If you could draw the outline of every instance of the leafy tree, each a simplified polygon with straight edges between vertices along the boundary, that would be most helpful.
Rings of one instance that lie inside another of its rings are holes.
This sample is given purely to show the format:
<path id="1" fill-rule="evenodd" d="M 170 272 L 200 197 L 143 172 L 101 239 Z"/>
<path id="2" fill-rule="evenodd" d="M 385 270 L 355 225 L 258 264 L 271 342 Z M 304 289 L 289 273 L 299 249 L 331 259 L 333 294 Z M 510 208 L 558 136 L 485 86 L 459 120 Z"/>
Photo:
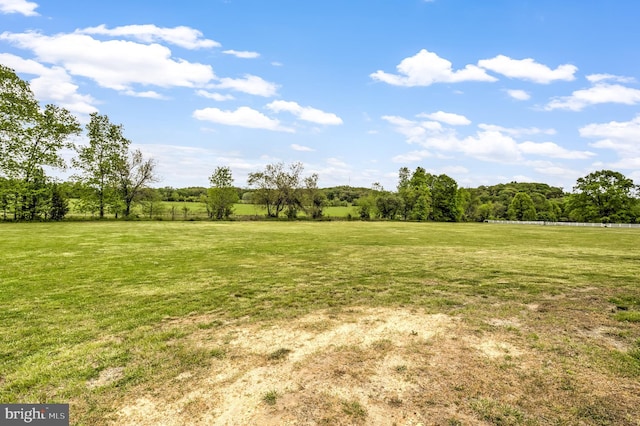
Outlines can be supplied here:
<path id="1" fill-rule="evenodd" d="M 534 203 L 530 196 L 526 193 L 522 192 L 518 192 L 514 197 L 509 206 L 508 211 L 508 215 L 511 220 L 524 221 L 533 221 L 537 219 L 537 215 Z"/>
<path id="2" fill-rule="evenodd" d="M 67 167 L 60 153 L 63 148 L 72 148 L 73 144 L 69 141 L 69 137 L 80 133 L 80 126 L 76 118 L 67 110 L 54 105 L 47 105 L 42 109 L 34 96 L 27 82 L 20 79 L 13 70 L 0 64 L 0 175 L 5 177 L 0 196 L 7 203 L 11 202 L 15 219 L 31 220 L 46 217 L 48 212 L 45 205 L 49 203 L 51 194 L 48 178 L 45 173 L 45 167 L 63 169 Z"/>
<path id="3" fill-rule="evenodd" d="M 627 178 L 619 172 L 608 170 L 600 170 L 578 179 L 569 198 L 567 207 L 571 218 L 577 220 L 591 222 L 631 222 L 637 220 L 637 197 L 638 188 L 634 184 L 632 179 Z"/>
<path id="4" fill-rule="evenodd" d="M 144 159 L 141 151 L 138 149 L 128 152 L 126 157 L 119 158 L 115 168 L 118 194 L 124 205 L 124 214 L 126 218 L 130 215 L 132 203 L 141 195 L 143 189 L 148 187 L 149 184 L 158 180 L 155 172 L 156 162 L 152 159 Z"/>
<path id="5" fill-rule="evenodd" d="M 402 211 L 403 203 L 401 198 L 396 194 L 387 191 L 383 191 L 377 195 L 375 204 L 377 212 L 379 217 L 383 219 L 395 219 Z"/>
<path id="6" fill-rule="evenodd" d="M 430 215 L 430 219 L 437 221 L 457 221 L 460 215 L 460 212 L 457 203 L 458 202 L 457 195 L 458 188 L 457 183 L 454 179 L 444 174 L 436 176 L 428 174 L 427 179 L 432 198 L 432 206 Z"/>
<path id="7" fill-rule="evenodd" d="M 51 187 L 51 203 L 49 213 L 49 217 L 51 220 L 58 221 L 62 220 L 68 212 L 69 210 L 68 200 L 62 190 L 60 185 L 54 184 Z"/>
<path id="8" fill-rule="evenodd" d="M 90 144 L 77 148 L 78 158 L 74 160 L 74 166 L 80 170 L 82 174 L 79 178 L 83 181 L 87 190 L 83 197 L 83 202 L 96 204 L 100 219 L 104 217 L 106 209 L 110 207 L 115 211 L 120 210 L 118 192 L 118 176 L 120 169 L 124 168 L 130 142 L 123 134 L 123 126 L 112 124 L 107 116 L 91 113 L 89 122 L 86 127 Z"/>
<path id="9" fill-rule="evenodd" d="M 302 207 L 301 178 L 303 167 L 302 162 L 292 163 L 286 170 L 283 163 L 269 164 L 266 166 L 264 171 L 257 172 L 249 174 L 248 181 L 249 186 L 255 188 L 253 195 L 253 202 L 264 205 L 267 210 L 267 216 L 277 218 L 282 211 L 286 208 L 288 218 L 296 218 L 298 209 Z"/>
<path id="10" fill-rule="evenodd" d="M 322 217 L 323 213 L 323 209 L 326 205 L 327 199 L 324 193 L 317 187 L 318 175 L 313 173 L 312 175 L 304 178 L 304 188 L 302 198 L 302 203 L 303 209 L 307 215 L 314 219 L 318 219 Z"/>
<path id="11" fill-rule="evenodd" d="M 206 203 L 210 218 L 221 219 L 228 219 L 233 212 L 233 205 L 239 201 L 238 193 L 233 186 L 233 179 L 230 167 L 217 167 L 209 179 L 211 186 L 208 191 L 206 199 Z"/>
<path id="12" fill-rule="evenodd" d="M 407 167 L 402 167 L 399 172 L 398 194 L 402 201 L 402 205 L 401 214 L 405 220 L 407 219 L 423 221 L 428 219 L 431 212 L 432 203 L 431 192 L 429 187 L 427 173 L 422 167 L 417 167 L 412 175 Z"/>

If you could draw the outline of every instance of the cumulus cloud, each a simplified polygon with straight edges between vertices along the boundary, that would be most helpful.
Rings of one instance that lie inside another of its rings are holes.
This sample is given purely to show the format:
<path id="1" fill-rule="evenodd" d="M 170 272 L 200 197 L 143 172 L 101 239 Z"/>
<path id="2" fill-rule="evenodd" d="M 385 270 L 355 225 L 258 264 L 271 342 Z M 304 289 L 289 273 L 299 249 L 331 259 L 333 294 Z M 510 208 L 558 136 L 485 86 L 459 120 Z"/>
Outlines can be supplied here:
<path id="1" fill-rule="evenodd" d="M 0 53 L 0 63 L 4 64 L 19 73 L 33 75 L 37 76 L 30 80 L 30 86 L 36 98 L 42 101 L 54 103 L 74 113 L 83 114 L 89 114 L 98 110 L 94 105 L 98 102 L 89 95 L 85 95 L 78 93 L 79 87 L 73 83 L 70 75 L 62 67 L 47 67 L 33 60 L 25 59 L 18 56 L 6 53 Z"/>
<path id="2" fill-rule="evenodd" d="M 24 0 L 0 0 L 0 13 L 7 14 L 16 13 L 21 14 L 27 16 L 36 16 L 39 14 L 34 10 L 38 7 L 37 3 Z"/>
<path id="3" fill-rule="evenodd" d="M 465 68 L 458 70 L 453 70 L 451 62 L 443 58 L 432 52 L 422 49 L 414 56 L 403 59 L 397 67 L 398 74 L 392 74 L 379 70 L 369 75 L 372 79 L 393 85 L 410 87 L 417 86 L 428 86 L 435 83 L 454 83 L 466 81 L 477 81 L 492 82 L 498 79 L 487 74 L 485 70 L 474 65 L 466 65 Z"/>
<path id="4" fill-rule="evenodd" d="M 552 130 L 542 130 L 535 128 L 511 129 L 495 125 L 480 124 L 475 134 L 462 137 L 452 128 L 434 126 L 427 122 L 419 122 L 395 116 L 383 116 L 384 120 L 395 126 L 395 130 L 404 136 L 408 143 L 419 145 L 426 149 L 413 151 L 394 157 L 393 161 L 401 162 L 418 161 L 432 155 L 452 153 L 458 153 L 484 161 L 511 164 L 521 163 L 525 160 L 525 156 L 530 155 L 542 156 L 552 158 L 577 160 L 591 158 L 596 154 L 586 151 L 578 151 L 568 150 L 552 142 L 534 142 L 530 141 L 518 142 L 516 138 L 533 134 L 552 134 Z"/>
<path id="5" fill-rule="evenodd" d="M 224 101 L 236 99 L 232 96 L 234 95 L 226 94 L 214 93 L 206 91 L 207 90 L 197 90 L 196 93 L 199 96 L 204 97 L 208 99 L 212 99 L 219 102 Z"/>
<path id="6" fill-rule="evenodd" d="M 549 157 L 551 158 L 568 159 L 574 160 L 577 159 L 587 159 L 595 156 L 595 153 L 587 151 L 576 151 L 568 150 L 552 142 L 545 142 L 539 143 L 528 141 L 518 144 L 520 151 L 525 154 L 530 154 Z"/>
<path id="7" fill-rule="evenodd" d="M 259 57 L 261 55 L 257 52 L 247 51 L 225 50 L 222 53 L 234 56 L 238 58 L 247 59 L 254 59 Z"/>
<path id="8" fill-rule="evenodd" d="M 432 157 L 432 154 L 427 150 L 419 150 L 417 151 L 413 151 L 403 154 L 398 155 L 393 157 L 392 160 L 395 163 L 400 163 L 404 164 L 409 163 L 419 162 L 426 158 Z"/>
<path id="9" fill-rule="evenodd" d="M 282 126 L 278 120 L 269 118 L 260 112 L 248 107 L 244 106 L 238 108 L 234 111 L 225 110 L 221 110 L 217 108 L 205 108 L 194 111 L 193 117 L 199 120 L 208 121 L 220 124 L 250 128 L 293 133 L 293 129 Z"/>
<path id="10" fill-rule="evenodd" d="M 266 81 L 260 77 L 248 74 L 241 78 L 236 79 L 232 78 L 220 78 L 219 83 L 211 85 L 213 88 L 224 89 L 229 89 L 257 96 L 270 97 L 274 96 L 277 92 L 278 87 L 276 84 Z"/>
<path id="11" fill-rule="evenodd" d="M 3 32 L 0 36 L 0 40 L 5 40 L 19 47 L 30 50 L 35 54 L 38 61 L 62 66 L 69 74 L 93 79 L 100 86 L 121 91 L 133 90 L 132 86 L 137 84 L 164 87 L 200 87 L 215 78 L 212 68 L 208 65 L 173 59 L 169 48 L 156 44 L 142 44 L 130 41 L 118 40 L 100 41 L 83 34 L 62 34 L 47 36 L 36 32 L 16 33 Z"/>
<path id="12" fill-rule="evenodd" d="M 472 122 L 467 118 L 465 116 L 453 113 L 449 113 L 441 111 L 436 111 L 438 112 L 427 114 L 418 114 L 418 117 L 423 117 L 440 122 L 451 125 L 468 125 Z"/>
<path id="13" fill-rule="evenodd" d="M 509 96 L 514 99 L 519 100 L 525 101 L 530 99 L 530 94 L 524 90 L 512 89 L 513 90 L 508 90 L 506 91 Z"/>
<path id="14" fill-rule="evenodd" d="M 303 152 L 312 152 L 316 150 L 313 148 L 296 144 L 292 144 L 291 147 L 293 150 Z"/>
<path id="15" fill-rule="evenodd" d="M 277 113 L 285 111 L 291 113 L 302 120 L 325 125 L 339 125 L 343 123 L 342 119 L 333 113 L 328 113 L 315 108 L 301 106 L 295 102 L 278 100 L 269 103 L 266 107 L 272 111 Z"/>
<path id="16" fill-rule="evenodd" d="M 158 27 L 152 24 L 142 25 L 133 25 L 121 26 L 110 29 L 103 25 L 76 30 L 77 34 L 105 35 L 113 37 L 129 37 L 147 43 L 162 41 L 188 49 L 193 49 L 219 47 L 221 44 L 213 40 L 205 39 L 200 31 L 186 26 L 179 26 L 171 28 Z"/>
<path id="17" fill-rule="evenodd" d="M 508 134 L 515 137 L 519 137 L 527 135 L 534 135 L 541 134 L 552 135 L 556 134 L 555 129 L 541 129 L 536 127 L 522 128 L 509 128 L 501 126 L 490 124 L 481 123 L 478 126 L 480 129 L 490 131 L 496 131 Z"/>
<path id="18" fill-rule="evenodd" d="M 616 84 L 601 83 L 597 83 L 589 88 L 574 91 L 570 96 L 558 97 L 551 100 L 545 107 L 546 110 L 565 109 L 563 110 L 579 111 L 588 106 L 605 103 L 614 103 L 630 105 L 634 105 L 640 102 L 640 90 Z"/>
<path id="19" fill-rule="evenodd" d="M 503 55 L 499 55 L 491 59 L 480 60 L 478 64 L 480 67 L 503 75 L 510 78 L 521 79 L 543 84 L 547 84 L 557 80 L 566 81 L 571 81 L 575 79 L 574 75 L 577 70 L 576 66 L 568 64 L 560 65 L 556 69 L 552 69 L 545 65 L 536 62 L 530 58 L 519 60 L 513 59 Z"/>
<path id="20" fill-rule="evenodd" d="M 613 121 L 606 123 L 591 123 L 579 129 L 579 133 L 582 137 L 594 139 L 599 139 L 595 142 L 590 144 L 593 148 L 610 149 L 615 151 L 622 156 L 629 156 L 640 155 L 640 144 L 637 142 L 640 141 L 640 114 L 630 121 L 622 122 Z"/>
<path id="21" fill-rule="evenodd" d="M 589 82 L 593 83 L 597 83 L 603 81 L 613 81 L 621 83 L 628 83 L 635 82 L 635 79 L 632 77 L 619 76 L 610 74 L 594 74 L 586 76 L 586 77 Z"/>

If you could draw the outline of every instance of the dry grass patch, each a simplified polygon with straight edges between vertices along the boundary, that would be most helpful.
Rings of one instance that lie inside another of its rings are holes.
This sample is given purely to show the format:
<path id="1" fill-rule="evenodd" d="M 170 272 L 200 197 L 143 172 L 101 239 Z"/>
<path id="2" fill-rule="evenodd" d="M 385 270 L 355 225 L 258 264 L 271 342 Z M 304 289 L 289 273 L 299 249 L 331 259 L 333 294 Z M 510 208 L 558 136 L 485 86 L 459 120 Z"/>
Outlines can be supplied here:
<path id="1" fill-rule="evenodd" d="M 147 425 L 155 424 L 236 425 L 335 425 L 502 424 L 507 425 L 580 424 L 640 424 L 636 409 L 640 401 L 640 387 L 637 378 L 612 377 L 606 370 L 590 364 L 579 349 L 573 354 L 558 350 L 554 337 L 532 339 L 531 329 L 537 327 L 540 334 L 547 325 L 536 324 L 536 312 L 523 305 L 518 323 L 522 330 L 515 334 L 511 328 L 514 322 L 488 321 L 492 324 L 487 331 L 457 317 L 408 309 L 370 308 L 317 312 L 292 321 L 268 324 L 228 325 L 214 329 L 200 329 L 186 338 L 185 345 L 223 347 L 227 356 L 212 363 L 211 367 L 194 376 L 179 375 L 169 384 L 158 384 L 157 388 L 135 392 L 117 408 L 111 420 L 114 424 Z M 571 345 L 565 342 L 566 351 L 571 352 Z"/>

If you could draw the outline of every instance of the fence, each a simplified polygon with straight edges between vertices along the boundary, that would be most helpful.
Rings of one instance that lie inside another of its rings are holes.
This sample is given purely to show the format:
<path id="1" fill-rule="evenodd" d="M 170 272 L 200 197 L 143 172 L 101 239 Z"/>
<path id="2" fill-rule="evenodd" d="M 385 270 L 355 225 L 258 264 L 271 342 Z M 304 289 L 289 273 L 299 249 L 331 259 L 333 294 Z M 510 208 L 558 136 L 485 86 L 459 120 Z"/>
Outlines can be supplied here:
<path id="1" fill-rule="evenodd" d="M 610 223 L 593 223 L 571 222 L 561 222 L 539 221 L 519 221 L 497 220 L 487 220 L 486 223 L 503 224 L 535 225 L 544 226 L 562 226 L 585 227 L 596 227 L 619 228 L 640 228 L 640 224 L 632 224 Z"/>

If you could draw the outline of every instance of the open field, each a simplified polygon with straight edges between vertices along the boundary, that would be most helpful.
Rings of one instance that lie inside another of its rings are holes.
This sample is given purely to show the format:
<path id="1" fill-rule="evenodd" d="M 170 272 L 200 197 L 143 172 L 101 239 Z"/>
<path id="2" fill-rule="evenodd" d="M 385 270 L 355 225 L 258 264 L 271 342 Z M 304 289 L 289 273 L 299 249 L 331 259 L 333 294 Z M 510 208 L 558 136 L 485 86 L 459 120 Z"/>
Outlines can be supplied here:
<path id="1" fill-rule="evenodd" d="M 470 224 L 363 222 L 106 222 L 0 224 L 0 402 L 70 402 L 72 424 L 185 425 L 377 424 L 640 425 L 640 231 L 632 229 L 538 227 Z"/>
<path id="2" fill-rule="evenodd" d="M 139 217 L 146 218 L 151 214 L 153 218 L 161 218 L 164 220 L 180 220 L 207 219 L 208 216 L 205 204 L 201 202 L 175 202 L 164 201 L 156 203 L 158 204 L 150 214 L 148 211 L 143 211 L 143 207 L 139 204 L 135 205 L 133 209 L 132 214 Z M 233 218 L 237 218 L 257 216 L 263 217 L 266 216 L 266 208 L 260 205 L 239 203 L 234 205 L 234 211 Z M 325 207 L 323 210 L 323 216 L 329 218 L 345 218 L 349 215 L 354 217 L 358 217 L 357 208 L 353 206 L 347 207 Z M 70 210 L 66 217 L 72 219 L 79 219 L 83 218 L 92 219 L 96 218 L 89 213 L 79 211 L 77 200 L 70 200 Z M 305 217 L 304 212 L 299 212 L 299 217 Z"/>

